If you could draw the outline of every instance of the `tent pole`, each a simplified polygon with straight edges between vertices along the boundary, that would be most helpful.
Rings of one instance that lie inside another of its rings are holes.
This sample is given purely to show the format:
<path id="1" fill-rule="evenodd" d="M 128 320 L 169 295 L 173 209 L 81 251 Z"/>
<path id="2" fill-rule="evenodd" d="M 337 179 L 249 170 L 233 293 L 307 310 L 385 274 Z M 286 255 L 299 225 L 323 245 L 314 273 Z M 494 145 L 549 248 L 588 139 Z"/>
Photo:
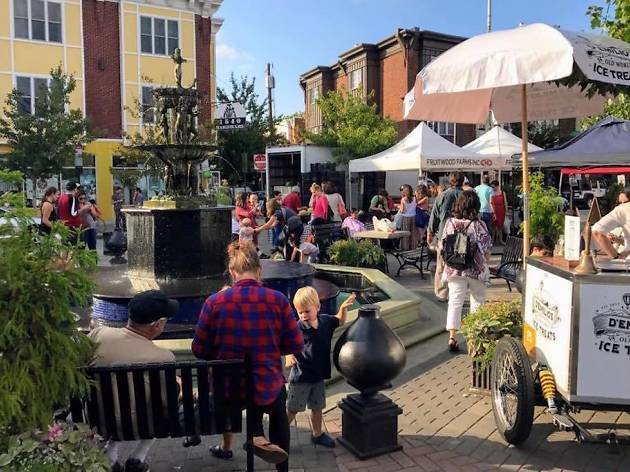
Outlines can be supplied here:
<path id="1" fill-rule="evenodd" d="M 521 119 L 522 135 L 522 183 L 523 205 L 523 264 L 525 265 L 526 258 L 529 254 L 529 240 L 530 236 L 529 231 L 529 186 L 528 163 L 528 128 L 527 93 L 526 84 L 523 84 L 521 96 L 522 100 L 522 115 Z"/>

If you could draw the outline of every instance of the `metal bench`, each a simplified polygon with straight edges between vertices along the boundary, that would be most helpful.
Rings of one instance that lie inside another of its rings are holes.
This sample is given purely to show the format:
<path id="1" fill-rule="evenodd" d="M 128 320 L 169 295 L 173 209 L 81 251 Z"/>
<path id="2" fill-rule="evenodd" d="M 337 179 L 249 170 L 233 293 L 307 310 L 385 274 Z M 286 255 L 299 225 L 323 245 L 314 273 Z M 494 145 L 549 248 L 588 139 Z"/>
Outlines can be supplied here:
<path id="1" fill-rule="evenodd" d="M 348 239 L 348 234 L 345 228 L 341 228 L 342 223 L 329 223 L 327 224 L 312 225 L 312 232 L 314 240 L 320 251 L 319 256 L 321 262 L 328 262 L 327 248 L 336 241 L 341 240 Z"/>
<path id="2" fill-rule="evenodd" d="M 418 248 L 404 251 L 394 251 L 390 252 L 399 264 L 399 266 L 396 277 L 400 276 L 401 270 L 407 266 L 414 267 L 420 271 L 421 278 L 425 279 L 423 267 L 423 261 L 429 257 L 428 255 L 426 242 L 422 242 Z"/>
<path id="3" fill-rule="evenodd" d="M 511 283 L 520 284 L 519 277 L 522 269 L 523 259 L 523 239 L 518 237 L 508 236 L 504 248 L 499 265 L 495 266 L 489 268 L 490 272 L 492 278 L 500 278 L 506 280 L 509 291 L 512 291 Z"/>
<path id="4" fill-rule="evenodd" d="M 253 389 L 250 360 L 217 360 L 213 361 L 193 361 L 153 364 L 141 364 L 86 368 L 85 373 L 94 381 L 87 398 L 71 398 L 71 413 L 74 422 L 86 422 L 104 438 L 116 441 L 126 441 L 144 439 L 189 437 L 242 431 L 242 410 L 247 409 L 246 439 L 247 471 L 253 471 L 252 429 L 250 424 Z"/>

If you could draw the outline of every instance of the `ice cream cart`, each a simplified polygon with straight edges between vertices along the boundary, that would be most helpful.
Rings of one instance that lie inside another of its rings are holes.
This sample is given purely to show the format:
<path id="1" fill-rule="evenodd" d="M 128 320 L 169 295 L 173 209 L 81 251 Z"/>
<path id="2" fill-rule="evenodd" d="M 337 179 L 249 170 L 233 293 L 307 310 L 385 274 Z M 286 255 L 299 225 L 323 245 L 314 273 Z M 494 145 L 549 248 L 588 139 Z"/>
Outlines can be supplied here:
<path id="1" fill-rule="evenodd" d="M 492 406 L 498 430 L 507 442 L 517 444 L 526 440 L 531 430 L 536 405 L 545 406 L 555 425 L 564 431 L 573 431 L 579 441 L 591 442 L 628 443 L 628 437 L 617 437 L 614 433 L 592 434 L 571 415 L 582 410 L 630 411 L 630 264 L 625 261 L 599 259 L 596 264 L 601 268 L 597 273 L 584 275 L 557 263 L 555 259 L 528 257 L 527 262 L 523 309 L 524 325 L 522 341 L 509 337 L 500 339 L 493 359 L 491 381 Z"/>

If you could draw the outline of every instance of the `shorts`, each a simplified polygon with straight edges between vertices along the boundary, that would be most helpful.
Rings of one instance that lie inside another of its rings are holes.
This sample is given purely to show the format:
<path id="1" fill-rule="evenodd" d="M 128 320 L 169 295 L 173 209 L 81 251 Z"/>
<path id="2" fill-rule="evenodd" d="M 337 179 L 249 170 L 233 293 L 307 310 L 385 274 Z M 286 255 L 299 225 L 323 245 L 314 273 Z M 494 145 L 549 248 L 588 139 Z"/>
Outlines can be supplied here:
<path id="1" fill-rule="evenodd" d="M 294 413 L 305 411 L 306 407 L 312 410 L 323 410 L 326 405 L 326 398 L 324 381 L 309 383 L 288 383 L 287 410 Z"/>

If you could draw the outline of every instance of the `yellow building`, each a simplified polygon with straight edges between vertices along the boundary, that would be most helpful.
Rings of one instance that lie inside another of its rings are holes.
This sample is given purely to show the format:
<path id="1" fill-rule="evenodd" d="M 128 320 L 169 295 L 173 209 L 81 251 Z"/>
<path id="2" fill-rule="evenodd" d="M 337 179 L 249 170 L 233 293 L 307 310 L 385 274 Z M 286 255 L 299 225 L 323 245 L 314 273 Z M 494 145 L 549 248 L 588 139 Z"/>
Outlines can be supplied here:
<path id="1" fill-rule="evenodd" d="M 197 87 L 207 100 L 199 118 L 204 121 L 211 118 L 211 104 L 215 96 L 215 36 L 222 23 L 222 19 L 213 17 L 223 0 L 146 0 L 130 1 L 86 0 L 0 0 L 0 99 L 2 103 L 14 87 L 22 92 L 25 112 L 32 110 L 40 86 L 45 85 L 51 69 L 60 65 L 64 71 L 74 75 L 77 86 L 71 97 L 71 108 L 81 108 L 104 137 L 89 144 L 83 151 L 83 174 L 80 179 L 93 191 L 106 222 L 112 222 L 114 217 L 110 202 L 114 182 L 110 168 L 120 165 L 116 158 L 123 136 L 140 131 L 144 123 L 152 121 L 152 87 L 174 84 L 173 65 L 169 55 L 178 46 L 187 62 L 182 66 L 185 80 L 197 79 Z M 68 168 L 58 180 L 76 179 L 76 168 Z M 146 113 L 136 113 L 139 103 Z M 0 152 L 8 150 L 0 141 Z"/>

